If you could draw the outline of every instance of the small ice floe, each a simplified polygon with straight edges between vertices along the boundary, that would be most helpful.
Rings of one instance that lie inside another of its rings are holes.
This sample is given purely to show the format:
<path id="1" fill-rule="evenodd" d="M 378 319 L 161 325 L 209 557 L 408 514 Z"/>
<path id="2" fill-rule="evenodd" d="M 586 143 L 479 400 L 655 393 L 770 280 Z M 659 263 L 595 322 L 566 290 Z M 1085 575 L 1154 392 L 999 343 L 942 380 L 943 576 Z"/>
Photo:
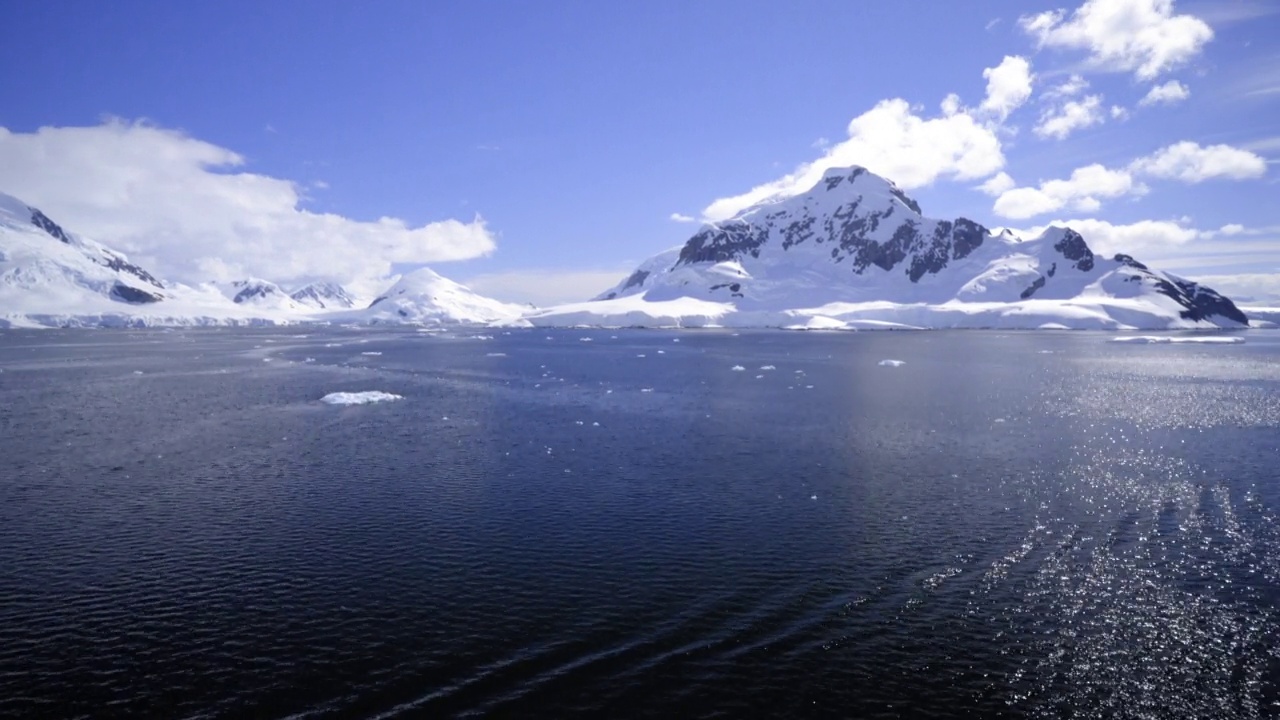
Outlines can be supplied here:
<path id="1" fill-rule="evenodd" d="M 810 498 L 811 500 L 815 501 L 819 498 L 818 497 L 816 494 L 812 494 Z"/>
<path id="2" fill-rule="evenodd" d="M 733 371 L 737 372 L 741 372 L 745 371 L 745 367 L 740 365 L 735 365 L 730 369 Z"/>
<path id="3" fill-rule="evenodd" d="M 879 361 L 878 365 L 886 367 L 900 367 L 905 365 L 905 361 L 893 359 L 886 359 Z"/>
<path id="4" fill-rule="evenodd" d="M 764 365 L 759 368 L 759 370 L 764 371 L 768 371 L 777 370 L 776 366 L 772 365 Z"/>
<path id="5" fill-rule="evenodd" d="M 578 420 L 574 423 L 579 426 L 580 426 L 584 425 L 584 421 L 580 420 Z"/>
<path id="6" fill-rule="evenodd" d="M 814 387 L 814 385 L 807 385 L 806 384 L 805 389 L 813 389 Z"/>
<path id="7" fill-rule="evenodd" d="M 994 421 L 996 423 L 1005 423 L 1007 419 L 1003 418 L 995 418 Z"/>
<path id="8" fill-rule="evenodd" d="M 306 357 L 303 362 L 306 363 L 312 363 L 316 361 L 317 360 L 313 357 Z"/>
<path id="9" fill-rule="evenodd" d="M 368 351 L 360 353 L 361 355 L 368 356 L 381 356 L 383 353 L 379 351 Z"/>
<path id="10" fill-rule="evenodd" d="M 592 342 L 594 338 L 588 337 L 582 337 L 578 339 L 581 342 Z"/>
<path id="11" fill-rule="evenodd" d="M 657 354 L 665 354 L 665 351 L 663 350 L 657 350 Z"/>
<path id="12" fill-rule="evenodd" d="M 637 358 L 645 358 L 646 356 L 646 354 L 642 353 L 636 355 Z"/>
<path id="13" fill-rule="evenodd" d="M 489 352 L 491 353 L 486 353 L 486 357 L 506 357 L 508 354 L 501 352 Z"/>
<path id="14" fill-rule="evenodd" d="M 677 338 L 673 338 L 673 342 L 675 343 L 679 343 L 681 339 Z"/>
<path id="15" fill-rule="evenodd" d="M 326 343 L 323 347 L 330 348 L 339 347 L 342 345 L 339 343 Z"/>
<path id="16" fill-rule="evenodd" d="M 137 370 L 133 371 L 134 376 L 135 375 L 142 375 L 145 373 L 144 372 L 140 370 Z"/>
<path id="17" fill-rule="evenodd" d="M 1053 354 L 1054 351 L 1045 349 L 1043 349 L 1038 351 L 1038 354 Z"/>
<path id="18" fill-rule="evenodd" d="M 762 374 L 760 374 L 754 377 L 756 377 L 756 379 L 763 379 L 765 376 Z"/>
<path id="19" fill-rule="evenodd" d="M 268 363 L 272 361 L 272 359 L 270 358 L 262 358 L 262 361 Z"/>
<path id="20" fill-rule="evenodd" d="M 594 427 L 599 427 L 600 425 L 601 424 L 597 421 L 598 422 L 593 422 L 592 425 Z"/>
<path id="21" fill-rule="evenodd" d="M 645 393 L 652 393 L 654 390 L 654 388 L 641 388 L 640 392 Z"/>
<path id="22" fill-rule="evenodd" d="M 1241 344 L 1245 342 L 1245 338 L 1232 336 L 1215 336 L 1131 336 L 1110 338 L 1108 342 L 1115 343 L 1156 344 L 1185 343 L 1208 344 Z"/>
<path id="23" fill-rule="evenodd" d="M 321 398 L 321 402 L 334 405 L 355 405 L 391 401 L 402 399 L 402 396 L 381 391 L 364 391 L 362 392 L 338 392 L 330 393 Z"/>

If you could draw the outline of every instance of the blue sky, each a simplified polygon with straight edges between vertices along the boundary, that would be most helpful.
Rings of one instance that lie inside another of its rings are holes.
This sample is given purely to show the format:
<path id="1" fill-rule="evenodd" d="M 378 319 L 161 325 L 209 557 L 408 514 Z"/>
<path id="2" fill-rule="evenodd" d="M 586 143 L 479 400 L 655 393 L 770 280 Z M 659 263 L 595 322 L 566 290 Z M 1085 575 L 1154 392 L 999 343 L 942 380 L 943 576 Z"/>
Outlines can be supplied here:
<path id="1" fill-rule="evenodd" d="M 372 290 L 396 271 L 423 263 L 503 299 L 549 302 L 590 296 L 647 256 L 685 240 L 697 227 L 671 218 L 715 219 L 756 198 L 797 191 L 823 163 L 864 163 L 908 188 L 931 217 L 967 216 L 991 226 L 1033 229 L 1057 220 L 1075 221 L 1093 244 L 1132 253 L 1185 275 L 1218 278 L 1228 292 L 1280 297 L 1280 185 L 1280 4 L 1242 0 L 1062 2 L 544 2 L 138 2 L 6 3 L 0 17 L 12 31 L 0 48 L 0 189 L 41 207 L 66 225 L 150 262 L 164 275 L 186 282 L 253 274 L 292 284 L 323 275 Z"/>

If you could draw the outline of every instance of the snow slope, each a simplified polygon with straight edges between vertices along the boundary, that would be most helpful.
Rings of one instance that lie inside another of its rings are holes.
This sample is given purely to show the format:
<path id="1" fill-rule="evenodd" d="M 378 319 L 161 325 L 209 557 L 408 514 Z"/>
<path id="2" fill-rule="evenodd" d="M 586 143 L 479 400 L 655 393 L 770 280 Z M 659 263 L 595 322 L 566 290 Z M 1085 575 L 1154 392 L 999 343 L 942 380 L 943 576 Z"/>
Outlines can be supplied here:
<path id="1" fill-rule="evenodd" d="M 13 197 L 0 193 L 0 327 L 272 324 L 291 320 L 287 315 L 238 306 L 211 286 L 194 287 L 165 283 L 118 252 L 65 230 L 41 212 Z"/>
<path id="2" fill-rule="evenodd" d="M 809 192 L 749 207 L 730 220 L 705 225 L 682 246 L 653 256 L 622 282 L 593 301 L 549 308 L 525 316 L 534 325 L 592 325 L 769 326 L 831 329 L 865 327 L 976 327 L 1171 328 L 1244 327 L 1248 319 L 1227 299 L 1206 287 L 1151 269 L 1123 254 L 1107 259 L 1094 254 L 1080 235 L 1066 228 L 1052 227 L 1028 241 L 1007 232 L 995 234 L 969 219 L 939 220 L 922 217 L 918 204 L 890 182 L 860 167 L 829 170 Z"/>
<path id="3" fill-rule="evenodd" d="M 304 286 L 290 293 L 290 298 L 298 304 L 316 310 L 350 309 L 356 306 L 356 300 L 340 284 L 325 282 L 316 282 Z"/>
<path id="4" fill-rule="evenodd" d="M 329 316 L 336 320 L 378 324 L 395 323 L 425 325 L 488 325 L 496 323 L 516 324 L 523 311 L 522 306 L 504 303 L 481 295 L 424 267 L 404 275 L 389 289 L 373 301 L 368 308 L 333 314 Z"/>

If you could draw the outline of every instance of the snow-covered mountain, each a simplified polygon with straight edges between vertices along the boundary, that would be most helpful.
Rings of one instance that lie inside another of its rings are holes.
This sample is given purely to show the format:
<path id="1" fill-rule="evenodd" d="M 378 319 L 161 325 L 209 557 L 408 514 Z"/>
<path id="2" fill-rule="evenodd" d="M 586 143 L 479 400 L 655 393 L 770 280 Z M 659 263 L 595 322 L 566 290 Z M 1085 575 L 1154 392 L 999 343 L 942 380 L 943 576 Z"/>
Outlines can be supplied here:
<path id="1" fill-rule="evenodd" d="M 441 276 L 428 268 L 421 268 L 403 276 L 389 289 L 374 300 L 368 308 L 337 314 L 336 318 L 375 323 L 402 323 L 428 325 L 484 325 L 516 322 L 524 310 L 521 306 L 501 302 L 478 294 L 464 286 Z"/>
<path id="2" fill-rule="evenodd" d="M 70 234 L 43 213 L 8 195 L 0 194 L 0 305 L 6 315 L 29 307 L 28 299 L 38 294 L 51 311 L 88 304 L 101 308 L 158 303 L 167 297 L 165 285 L 146 270 L 130 262 L 127 257 L 86 239 Z"/>
<path id="3" fill-rule="evenodd" d="M 0 193 L 0 326 L 108 326 L 264 324 L 290 321 L 287 316 L 235 305 L 212 287 L 195 288 L 164 282 L 120 253 L 65 229 L 46 214 L 9 195 Z"/>
<path id="4" fill-rule="evenodd" d="M 860 167 L 829 170 L 809 192 L 752 206 L 729 220 L 705 225 L 684 244 L 653 257 L 620 283 L 591 302 L 563 305 L 526 316 L 535 325 L 716 325 L 830 328 L 902 326 L 919 327 L 1019 327 L 1158 328 L 1242 327 L 1249 321 L 1231 301 L 1206 287 L 1150 268 L 1123 254 L 1108 258 L 1095 255 L 1078 232 L 1052 226 L 1038 237 L 1024 240 L 1006 232 L 996 234 L 969 219 L 941 220 L 924 218 L 918 204 L 890 182 Z"/>
<path id="5" fill-rule="evenodd" d="M 228 299 L 237 305 L 264 310 L 298 313 L 307 309 L 301 304 L 297 302 L 278 284 L 264 279 L 252 277 L 235 281 L 210 283 L 215 287 Z"/>
<path id="6" fill-rule="evenodd" d="M 300 305 L 319 310 L 330 310 L 347 309 L 355 307 L 357 301 L 339 284 L 327 282 L 315 282 L 299 288 L 290 294 L 291 299 Z"/>

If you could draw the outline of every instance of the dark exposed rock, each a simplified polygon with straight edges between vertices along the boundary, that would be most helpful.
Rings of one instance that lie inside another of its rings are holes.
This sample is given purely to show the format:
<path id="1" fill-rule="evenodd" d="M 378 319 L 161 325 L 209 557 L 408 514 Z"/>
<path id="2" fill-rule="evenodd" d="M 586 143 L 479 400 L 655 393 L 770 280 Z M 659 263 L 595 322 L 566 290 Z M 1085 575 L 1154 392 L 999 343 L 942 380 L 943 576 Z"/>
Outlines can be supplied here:
<path id="1" fill-rule="evenodd" d="M 112 287 L 110 293 L 110 297 L 115 300 L 132 304 L 144 304 L 158 302 L 164 298 L 160 295 L 126 285 L 117 281 Z"/>
<path id="2" fill-rule="evenodd" d="M 1023 290 L 1020 296 L 1023 300 L 1029 299 L 1040 289 L 1045 286 L 1046 280 L 1045 276 L 1041 275 L 1027 288 Z"/>
<path id="3" fill-rule="evenodd" d="M 988 233 L 987 228 L 962 216 L 955 221 L 952 233 L 952 239 L 953 259 L 959 259 L 964 258 L 977 248 L 981 246 Z"/>
<path id="4" fill-rule="evenodd" d="M 31 222 L 55 238 L 66 244 L 72 244 L 70 239 L 66 232 L 56 223 L 39 210 L 32 208 L 32 215 Z"/>
<path id="5" fill-rule="evenodd" d="M 749 254 L 753 257 L 759 257 L 759 247 L 768 239 L 767 228 L 757 227 L 742 221 L 730 221 L 725 223 L 705 227 L 690 239 L 681 250 L 677 264 L 690 264 L 702 262 L 718 263 L 733 260 Z"/>
<path id="6" fill-rule="evenodd" d="M 1094 266 L 1094 255 L 1082 237 L 1074 231 L 1069 229 L 1064 229 L 1064 235 L 1052 246 L 1066 259 L 1075 261 L 1073 266 L 1077 269 L 1086 272 L 1092 270 Z"/>
<path id="7" fill-rule="evenodd" d="M 643 284 L 650 274 L 649 271 L 643 270 L 637 270 L 630 275 L 627 280 L 622 289 L 625 290 L 629 288 L 639 286 Z"/>
<path id="8" fill-rule="evenodd" d="M 104 259 L 94 259 L 98 262 L 113 270 L 130 274 L 160 289 L 164 288 L 163 283 L 148 272 L 140 267 L 129 262 L 119 255 L 106 251 Z"/>
<path id="9" fill-rule="evenodd" d="M 1056 262 L 1050 264 L 1050 266 L 1047 272 L 1048 277 L 1052 278 L 1056 272 Z"/>
<path id="10" fill-rule="evenodd" d="M 1149 268 L 1144 264 L 1137 261 L 1127 254 L 1115 254 L 1114 260 L 1128 266 L 1142 270 L 1148 270 Z"/>

